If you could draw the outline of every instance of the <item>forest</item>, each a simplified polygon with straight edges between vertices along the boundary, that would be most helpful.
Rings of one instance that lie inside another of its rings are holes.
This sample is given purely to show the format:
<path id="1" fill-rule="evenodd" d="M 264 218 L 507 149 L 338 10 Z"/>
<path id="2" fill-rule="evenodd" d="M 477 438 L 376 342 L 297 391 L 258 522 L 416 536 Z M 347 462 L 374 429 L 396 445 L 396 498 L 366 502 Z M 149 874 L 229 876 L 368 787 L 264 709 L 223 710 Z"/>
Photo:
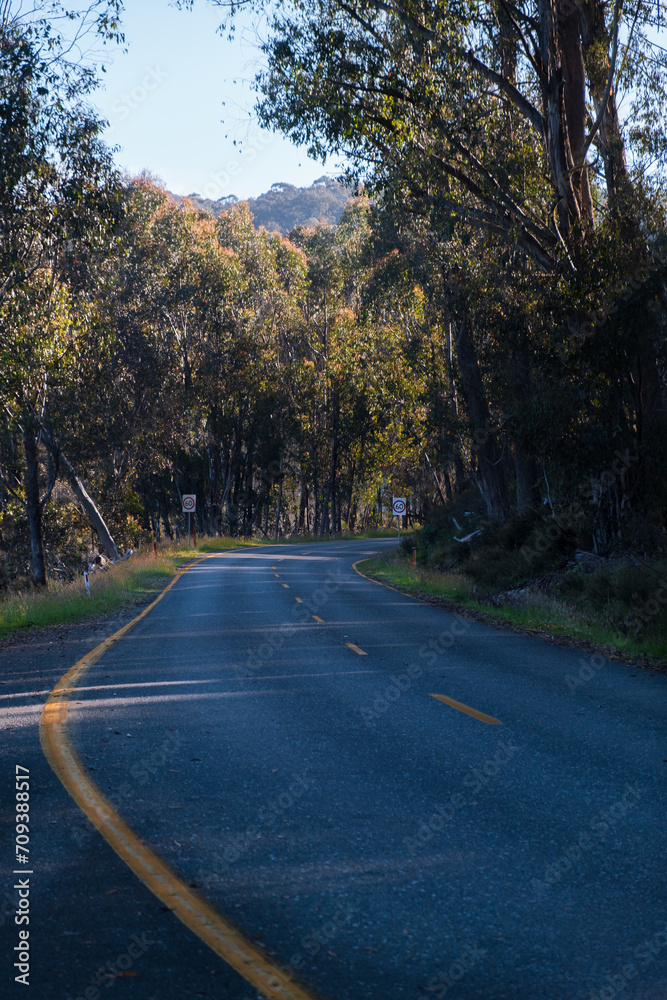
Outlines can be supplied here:
<path id="1" fill-rule="evenodd" d="M 253 217 L 253 222 L 256 228 L 264 227 L 268 231 L 288 235 L 289 231 L 298 225 L 338 224 L 351 192 L 343 185 L 325 175 L 317 180 L 309 187 L 299 187 L 286 182 L 274 182 L 269 190 L 255 198 L 245 199 Z M 195 207 L 202 208 L 216 216 L 241 200 L 234 195 L 226 195 L 216 200 L 194 193 L 187 197 Z M 175 200 L 180 203 L 185 199 L 175 195 Z"/>
<path id="2" fill-rule="evenodd" d="M 246 202 L 215 215 L 187 200 L 178 202 L 150 176 L 121 177 L 89 101 L 98 68 L 76 57 L 49 4 L 26 19 L 19 5 L 4 4 L 0 26 L 0 586 L 68 578 L 97 546 L 112 558 L 144 541 L 184 532 L 180 495 L 197 493 L 197 527 L 202 534 L 276 538 L 302 533 L 327 537 L 387 524 L 392 494 L 408 498 L 408 524 L 427 525 L 462 499 L 483 525 L 514 539 L 528 574 L 533 567 L 526 540 L 608 554 L 665 552 L 666 466 L 665 52 L 652 41 L 660 9 L 639 0 L 612 7 L 601 0 L 512 0 L 486 3 L 365 0 L 310 0 L 279 5 L 272 13 L 257 103 L 260 120 L 321 156 L 344 151 L 350 165 L 345 181 L 356 190 L 337 225 L 297 225 L 285 235 L 256 227 Z M 97 0 L 75 25 L 112 45 L 121 37 L 122 3 Z"/>

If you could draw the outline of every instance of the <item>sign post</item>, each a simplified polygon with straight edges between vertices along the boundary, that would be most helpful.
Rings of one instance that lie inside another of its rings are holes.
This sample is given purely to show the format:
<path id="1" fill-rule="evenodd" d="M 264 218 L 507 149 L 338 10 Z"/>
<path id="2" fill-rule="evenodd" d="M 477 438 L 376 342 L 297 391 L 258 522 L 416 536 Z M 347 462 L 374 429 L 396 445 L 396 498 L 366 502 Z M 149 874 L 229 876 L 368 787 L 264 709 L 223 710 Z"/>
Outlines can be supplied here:
<path id="1" fill-rule="evenodd" d="M 191 545 L 191 513 L 196 512 L 196 495 L 192 494 L 184 494 L 182 497 L 182 511 L 188 515 L 188 549 Z"/>
<path id="2" fill-rule="evenodd" d="M 398 541 L 400 546 L 401 518 L 406 512 L 406 498 L 393 497 L 392 502 L 392 513 L 398 516 Z"/>

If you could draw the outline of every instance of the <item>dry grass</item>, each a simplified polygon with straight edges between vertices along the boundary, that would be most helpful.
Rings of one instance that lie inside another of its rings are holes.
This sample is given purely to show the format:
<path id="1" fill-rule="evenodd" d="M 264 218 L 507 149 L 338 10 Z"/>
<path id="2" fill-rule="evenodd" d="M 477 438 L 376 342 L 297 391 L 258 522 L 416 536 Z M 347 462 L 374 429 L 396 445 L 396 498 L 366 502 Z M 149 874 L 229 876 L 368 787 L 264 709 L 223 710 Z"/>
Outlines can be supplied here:
<path id="1" fill-rule="evenodd" d="M 176 560 L 173 555 L 161 555 L 156 559 L 152 553 L 137 556 L 101 571 L 90 574 L 90 598 L 86 592 L 83 575 L 78 580 L 65 584 L 54 583 L 44 590 L 33 589 L 7 595 L 0 600 L 0 636 L 31 627 L 42 627 L 87 620 L 138 603 L 164 587 L 177 569 Z"/>
<path id="2" fill-rule="evenodd" d="M 69 583 L 52 582 L 45 590 L 30 588 L 7 593 L 0 598 L 0 637 L 23 629 L 44 627 L 93 619 L 135 604 L 145 602 L 147 598 L 163 589 L 176 572 L 199 555 L 261 545 L 274 544 L 271 540 L 244 540 L 214 536 L 199 538 L 197 549 L 182 542 L 160 542 L 157 559 L 150 548 L 138 552 L 129 559 L 90 574 L 91 597 L 87 595 L 82 572 L 78 579 Z M 327 541 L 331 539 L 295 538 L 281 540 L 283 544 L 300 542 Z M 372 533 L 367 534 L 359 537 L 371 537 Z"/>
<path id="3" fill-rule="evenodd" d="M 462 606 L 482 611 L 498 621 L 520 626 L 536 632 L 557 635 L 592 644 L 635 658 L 647 658 L 655 664 L 667 665 L 667 615 L 663 609 L 648 619 L 644 629 L 635 632 L 621 625 L 631 605 L 615 605 L 613 616 L 608 608 L 594 603 L 587 594 L 583 600 L 575 600 L 556 592 L 526 592 L 524 596 L 499 606 L 478 598 L 473 580 L 462 574 L 412 566 L 411 560 L 400 553 L 378 555 L 364 561 L 360 567 L 364 573 L 380 581 L 396 585 L 415 594 L 421 593 L 446 598 Z"/>

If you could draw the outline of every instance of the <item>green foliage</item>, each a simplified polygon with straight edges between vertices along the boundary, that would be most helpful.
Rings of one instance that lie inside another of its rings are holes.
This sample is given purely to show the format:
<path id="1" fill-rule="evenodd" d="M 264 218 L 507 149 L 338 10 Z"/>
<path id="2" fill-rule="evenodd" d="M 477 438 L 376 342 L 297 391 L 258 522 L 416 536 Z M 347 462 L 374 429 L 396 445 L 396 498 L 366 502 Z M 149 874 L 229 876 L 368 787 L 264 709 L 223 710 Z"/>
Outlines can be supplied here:
<path id="1" fill-rule="evenodd" d="M 590 608 L 612 629 L 622 636 L 637 638 L 644 636 L 662 637 L 667 641 L 667 563 L 659 561 L 649 565 L 632 565 L 622 562 L 618 565 L 587 568 L 580 564 L 566 573 L 556 586 L 556 592 L 575 606 L 584 609 Z"/>
<path id="2" fill-rule="evenodd" d="M 456 505 L 446 505 L 419 533 L 420 554 L 426 563 L 447 572 L 458 572 L 474 582 L 479 593 L 488 597 L 496 593 L 517 588 L 535 577 L 551 573 L 571 559 L 578 545 L 577 534 L 571 526 L 559 519 L 536 510 L 514 515 L 502 524 L 487 522 L 474 493 L 459 499 Z"/>
<path id="3" fill-rule="evenodd" d="M 568 45 L 553 49 L 554 32 L 540 30 L 548 5 L 481 6 L 447 0 L 428 7 L 322 0 L 309 5 L 287 2 L 270 13 L 268 68 L 259 81 L 262 118 L 323 155 L 345 149 L 355 178 L 368 180 L 374 201 L 328 179 L 304 191 L 282 183 L 251 204 L 173 198 L 145 175 L 120 186 L 96 119 L 81 100 L 95 80 L 89 69 L 67 60 L 63 39 L 55 43 L 61 69 L 49 69 L 42 57 L 50 33 L 44 17 L 28 30 L 19 19 L 6 28 L 1 51 L 0 140 L 7 172 L 0 182 L 0 318 L 5 336 L 0 343 L 0 505 L 7 545 L 20 552 L 20 533 L 44 534 L 50 567 L 79 568 L 84 536 L 71 498 L 63 499 L 58 454 L 65 455 L 100 506 L 121 548 L 184 533 L 180 496 L 197 493 L 197 532 L 241 538 L 330 537 L 387 526 L 392 495 L 408 496 L 410 529 L 423 523 L 417 548 L 427 567 L 440 566 L 489 595 L 551 572 L 569 559 L 577 544 L 601 553 L 664 547 L 667 478 L 664 473 L 666 343 L 664 202 L 659 169 L 666 146 L 658 134 L 665 72 L 662 57 L 649 69 L 645 9 L 623 9 L 623 19 L 638 17 L 595 140 L 583 150 L 606 84 L 611 25 L 601 0 L 586 7 Z M 623 85 L 642 97 L 640 131 L 623 129 L 617 117 Z M 88 24 L 107 38 L 118 34 L 118 4 L 93 3 Z M 579 55 L 584 72 L 577 94 L 563 61 Z M 565 98 L 550 92 L 547 78 L 569 80 Z M 535 70 L 547 57 L 554 60 L 551 77 Z M 659 165 L 646 172 L 649 152 Z"/>

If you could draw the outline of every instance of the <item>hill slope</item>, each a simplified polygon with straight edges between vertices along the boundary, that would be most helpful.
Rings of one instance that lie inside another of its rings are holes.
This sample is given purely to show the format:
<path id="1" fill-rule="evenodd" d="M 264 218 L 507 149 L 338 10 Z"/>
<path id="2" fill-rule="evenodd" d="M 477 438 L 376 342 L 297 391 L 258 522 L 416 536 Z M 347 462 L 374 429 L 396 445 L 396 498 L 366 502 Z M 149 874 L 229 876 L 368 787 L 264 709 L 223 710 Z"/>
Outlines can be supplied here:
<path id="1" fill-rule="evenodd" d="M 264 226 L 270 232 L 277 231 L 285 235 L 296 225 L 304 224 L 313 226 L 319 223 L 337 224 L 351 195 L 350 190 L 329 177 L 323 176 L 306 188 L 283 182 L 274 183 L 269 191 L 256 198 L 246 199 L 254 218 L 254 223 L 257 228 Z M 241 200 L 232 194 L 216 200 L 202 198 L 198 193 L 187 196 L 193 203 L 217 216 Z M 179 196 L 174 196 L 178 202 L 184 200 Z"/>

